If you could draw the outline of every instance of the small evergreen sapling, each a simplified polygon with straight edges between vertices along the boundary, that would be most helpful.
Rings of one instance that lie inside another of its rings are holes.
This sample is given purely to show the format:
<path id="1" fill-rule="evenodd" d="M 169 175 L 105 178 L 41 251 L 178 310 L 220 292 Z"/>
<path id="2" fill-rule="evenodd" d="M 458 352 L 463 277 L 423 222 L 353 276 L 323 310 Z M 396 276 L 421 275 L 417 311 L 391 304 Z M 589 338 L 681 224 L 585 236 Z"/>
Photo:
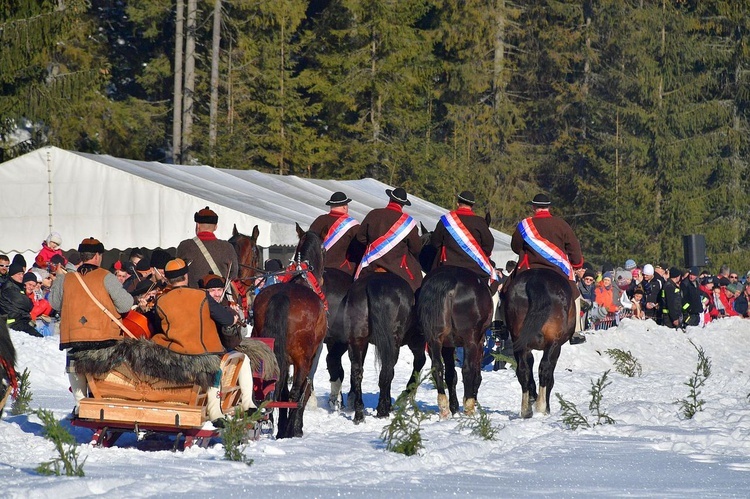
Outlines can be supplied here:
<path id="1" fill-rule="evenodd" d="M 640 377 L 642 374 L 642 369 L 640 364 L 630 351 L 624 351 L 620 349 L 609 349 L 604 352 L 613 359 L 616 372 L 631 377 Z"/>
<path id="2" fill-rule="evenodd" d="M 386 444 L 386 450 L 410 456 L 414 455 L 423 448 L 423 444 L 420 427 L 422 422 L 430 417 L 431 413 L 420 410 L 415 399 L 418 387 L 431 373 L 427 373 L 422 378 L 408 386 L 395 401 L 393 415 L 391 422 L 383 428 L 380 437 Z"/>
<path id="3" fill-rule="evenodd" d="M 35 470 L 42 475 L 60 475 L 84 477 L 84 473 L 83 469 L 86 459 L 78 465 L 78 447 L 75 438 L 66 430 L 62 427 L 51 411 L 40 409 L 36 413 L 43 423 L 44 437 L 54 443 L 59 456 L 47 462 L 41 463 Z"/>
<path id="4" fill-rule="evenodd" d="M 28 368 L 24 368 L 24 372 L 18 375 L 18 389 L 19 387 L 18 395 L 14 400 L 11 410 L 11 415 L 18 415 L 30 413 L 30 404 L 33 398 L 33 394 L 30 389 L 29 372 Z"/>
<path id="5" fill-rule="evenodd" d="M 690 420 L 697 412 L 702 411 L 706 401 L 700 398 L 702 387 L 711 373 L 711 361 L 706 355 L 702 347 L 698 347 L 691 340 L 691 343 L 696 350 L 699 358 L 694 372 L 690 379 L 684 384 L 691 389 L 687 397 L 676 402 L 680 404 L 684 416 Z"/>
<path id="6" fill-rule="evenodd" d="M 481 437 L 485 440 L 493 441 L 496 440 L 497 434 L 502 427 L 493 425 L 490 417 L 480 404 L 477 403 L 477 411 L 471 415 L 463 415 L 458 425 L 458 430 L 470 429 L 472 435 Z"/>
<path id="7" fill-rule="evenodd" d="M 608 414 L 601 409 L 601 404 L 604 389 L 612 383 L 607 381 L 609 370 L 606 370 L 602 376 L 595 381 L 591 382 L 589 410 L 597 419 L 593 426 L 605 424 L 614 424 L 615 420 L 611 418 Z M 566 401 L 558 392 L 556 396 L 561 405 L 562 417 L 561 422 L 573 430 L 583 427 L 590 428 L 592 427 L 587 417 L 580 412 L 574 403 Z"/>

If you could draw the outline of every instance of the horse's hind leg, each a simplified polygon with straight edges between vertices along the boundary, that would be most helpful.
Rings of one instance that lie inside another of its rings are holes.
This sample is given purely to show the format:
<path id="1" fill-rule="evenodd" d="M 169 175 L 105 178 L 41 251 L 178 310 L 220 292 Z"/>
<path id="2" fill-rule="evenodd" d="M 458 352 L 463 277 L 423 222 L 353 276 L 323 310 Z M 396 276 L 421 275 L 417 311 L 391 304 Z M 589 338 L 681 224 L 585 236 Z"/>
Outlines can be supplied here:
<path id="1" fill-rule="evenodd" d="M 462 373 L 464 385 L 464 412 L 468 415 L 474 414 L 478 391 L 481 381 L 481 363 L 483 351 L 477 343 L 475 343 L 464 347 L 464 363 L 462 369 Z"/>
<path id="2" fill-rule="evenodd" d="M 539 393 L 536 402 L 535 409 L 537 413 L 550 414 L 550 397 L 552 389 L 554 385 L 554 372 L 561 350 L 561 346 L 557 344 L 546 349 L 539 366 Z"/>
<path id="3" fill-rule="evenodd" d="M 536 399 L 536 391 L 533 378 L 533 354 L 530 352 L 516 352 L 515 356 L 517 361 L 516 375 L 522 390 L 522 401 L 520 414 L 522 418 L 531 418 L 533 414 L 532 405 L 533 401 L 532 396 Z"/>
<path id="4" fill-rule="evenodd" d="M 345 343 L 332 341 L 327 343 L 327 348 L 328 352 L 326 357 L 326 361 L 331 383 L 331 390 L 328 403 L 331 410 L 336 411 L 341 410 L 343 403 L 343 396 L 341 392 L 344 375 L 344 370 L 342 364 L 342 357 L 347 350 L 347 346 Z"/>
<path id="5" fill-rule="evenodd" d="M 448 399 L 445 394 L 445 368 L 442 357 L 442 346 L 438 340 L 431 340 L 429 343 L 429 349 L 432 365 L 433 380 L 438 394 L 437 402 L 440 419 L 446 419 L 450 414 Z"/>
<path id="6" fill-rule="evenodd" d="M 392 406 L 391 395 L 391 387 L 394 375 L 395 362 L 397 363 L 399 351 L 398 346 L 396 346 L 395 355 L 392 356 L 393 362 L 388 362 L 388 365 L 382 364 L 379 379 L 379 391 L 380 389 L 379 401 L 377 407 L 377 417 L 382 418 L 386 417 L 390 414 Z"/>
<path id="7" fill-rule="evenodd" d="M 364 420 L 364 405 L 362 397 L 362 390 L 361 386 L 363 378 L 363 366 L 368 346 L 366 338 L 364 339 L 358 338 L 351 341 L 349 347 L 349 354 L 351 366 L 351 391 L 350 395 L 353 400 L 355 413 L 354 420 L 355 424 L 358 424 Z"/>
<path id="8" fill-rule="evenodd" d="M 459 411 L 459 406 L 456 392 L 457 382 L 457 375 L 455 367 L 455 347 L 442 347 L 442 356 L 445 369 L 445 381 L 447 386 L 449 401 L 449 409 L 451 414 L 455 414 Z M 467 360 L 464 356 L 464 367 L 467 363 Z"/>

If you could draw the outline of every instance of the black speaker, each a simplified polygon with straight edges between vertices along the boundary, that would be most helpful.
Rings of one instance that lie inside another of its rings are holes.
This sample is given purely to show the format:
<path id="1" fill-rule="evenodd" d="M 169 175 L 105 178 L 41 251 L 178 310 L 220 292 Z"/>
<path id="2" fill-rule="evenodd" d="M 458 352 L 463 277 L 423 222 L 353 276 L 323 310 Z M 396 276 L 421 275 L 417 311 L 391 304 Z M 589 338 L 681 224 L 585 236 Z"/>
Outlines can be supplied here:
<path id="1" fill-rule="evenodd" d="M 686 267 L 696 266 L 701 267 L 706 265 L 706 247 L 704 235 L 698 234 L 694 234 L 692 235 L 684 235 L 683 237 L 684 259 Z"/>

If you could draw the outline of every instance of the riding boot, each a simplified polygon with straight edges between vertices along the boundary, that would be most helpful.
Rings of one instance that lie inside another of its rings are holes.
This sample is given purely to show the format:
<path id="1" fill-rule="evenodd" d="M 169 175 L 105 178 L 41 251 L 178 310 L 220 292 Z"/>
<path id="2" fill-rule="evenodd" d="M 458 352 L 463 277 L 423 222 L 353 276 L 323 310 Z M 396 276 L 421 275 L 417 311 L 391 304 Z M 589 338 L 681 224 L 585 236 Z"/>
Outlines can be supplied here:
<path id="1" fill-rule="evenodd" d="M 246 412 L 251 409 L 255 409 L 256 405 L 253 400 L 253 381 L 251 365 L 249 359 L 246 354 L 245 356 L 238 373 L 237 381 L 240 388 L 241 396 L 241 408 Z"/>
<path id="2" fill-rule="evenodd" d="M 585 336 L 582 334 L 581 313 L 581 307 L 582 299 L 580 296 L 575 300 L 576 312 L 575 330 L 569 341 L 571 345 L 579 344 L 585 342 L 586 340 Z"/>
<path id="3" fill-rule="evenodd" d="M 502 320 L 497 320 L 492 322 L 491 329 L 495 339 L 495 345 L 494 352 L 512 358 L 514 354 L 513 352 L 512 343 L 508 329 Z M 494 372 L 506 368 L 506 362 L 501 360 L 495 360 L 493 367 Z"/>

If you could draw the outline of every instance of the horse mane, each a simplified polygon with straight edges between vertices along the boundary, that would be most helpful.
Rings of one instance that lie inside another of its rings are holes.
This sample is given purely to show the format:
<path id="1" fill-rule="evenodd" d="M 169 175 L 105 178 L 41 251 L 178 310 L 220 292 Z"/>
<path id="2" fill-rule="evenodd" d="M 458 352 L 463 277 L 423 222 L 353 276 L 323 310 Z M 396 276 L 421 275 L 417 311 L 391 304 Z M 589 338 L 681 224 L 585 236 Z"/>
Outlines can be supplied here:
<path id="1" fill-rule="evenodd" d="M 322 241 L 320 237 L 316 232 L 308 231 L 301 235 L 300 240 L 296 249 L 294 258 L 296 262 L 307 262 L 313 274 L 319 279 L 322 277 L 325 263 L 325 252 L 322 245 Z"/>

